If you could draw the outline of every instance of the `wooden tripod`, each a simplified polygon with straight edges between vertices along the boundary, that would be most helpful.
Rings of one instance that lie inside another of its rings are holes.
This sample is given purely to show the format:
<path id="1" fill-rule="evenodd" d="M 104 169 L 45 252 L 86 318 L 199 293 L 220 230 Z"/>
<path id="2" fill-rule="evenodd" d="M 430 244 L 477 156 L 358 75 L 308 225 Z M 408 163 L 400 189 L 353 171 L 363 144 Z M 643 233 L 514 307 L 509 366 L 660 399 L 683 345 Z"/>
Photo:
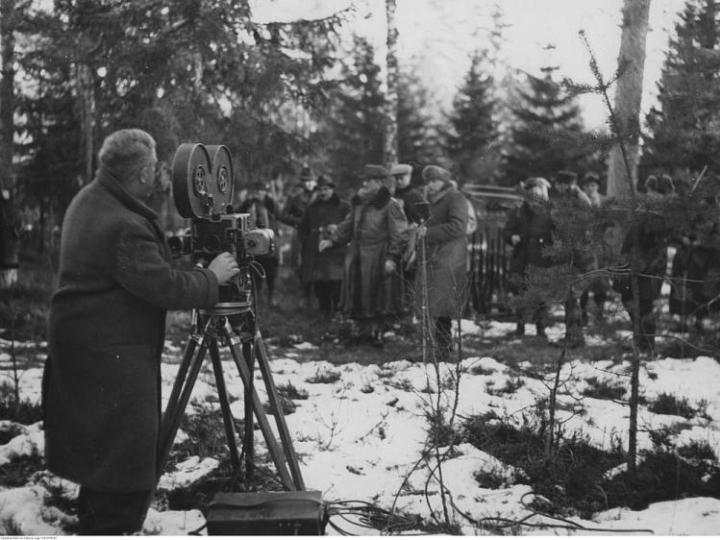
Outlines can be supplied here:
<path id="1" fill-rule="evenodd" d="M 161 423 L 157 475 L 159 479 L 165 466 L 183 414 L 187 406 L 206 354 L 209 351 L 215 378 L 232 468 L 237 471 L 240 467 L 240 457 L 236 441 L 236 436 L 220 355 L 220 342 L 227 344 L 244 385 L 245 401 L 245 436 L 243 440 L 247 477 L 252 479 L 254 468 L 253 416 L 256 418 L 283 486 L 289 491 L 305 491 L 305 486 L 285 420 L 280 400 L 272 377 L 267 354 L 260 332 L 252 319 L 249 325 L 253 331 L 237 332 L 231 321 L 236 322 L 238 318 L 252 317 L 250 313 L 230 314 L 210 311 L 193 313 L 194 331 L 189 340 Z M 262 404 L 254 388 L 254 366 L 256 359 L 260 369 L 279 436 L 279 442 L 275 437 Z"/>

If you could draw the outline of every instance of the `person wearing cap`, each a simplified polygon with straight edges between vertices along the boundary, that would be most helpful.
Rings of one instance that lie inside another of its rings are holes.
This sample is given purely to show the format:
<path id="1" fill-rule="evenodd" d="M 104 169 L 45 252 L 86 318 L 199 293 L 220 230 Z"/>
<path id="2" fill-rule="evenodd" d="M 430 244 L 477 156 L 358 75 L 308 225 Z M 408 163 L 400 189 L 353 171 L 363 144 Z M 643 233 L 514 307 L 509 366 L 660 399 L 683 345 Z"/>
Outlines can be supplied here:
<path id="1" fill-rule="evenodd" d="M 415 245 L 414 238 L 418 225 L 426 219 L 423 213 L 427 211 L 420 206 L 427 207 L 427 202 L 421 190 L 413 186 L 411 182 L 413 167 L 408 164 L 398 164 L 391 167 L 390 174 L 394 179 L 395 183 L 394 196 L 401 206 L 410 225 L 409 240 L 403 258 L 403 262 L 400 266 L 400 271 L 403 281 L 403 299 L 405 311 L 412 311 L 415 299 L 414 284 L 416 273 L 416 254 L 414 250 Z"/>
<path id="2" fill-rule="evenodd" d="M 416 241 L 420 243 L 420 261 L 424 266 L 424 271 L 418 271 L 416 289 L 421 296 L 419 304 L 427 309 L 427 315 L 433 322 L 433 336 L 440 358 L 447 359 L 453 347 L 452 332 L 452 321 L 461 316 L 465 306 L 467 290 L 467 240 L 468 204 L 465 196 L 456 189 L 455 184 L 449 171 L 436 165 L 429 165 L 422 170 L 422 178 L 426 185 L 426 195 L 430 204 L 428 220 L 418 229 Z"/>
<path id="3" fill-rule="evenodd" d="M 578 187 L 577 178 L 577 174 L 571 171 L 565 170 L 561 170 L 556 174 L 554 186 L 554 192 L 551 192 L 551 199 L 558 201 L 558 200 L 569 199 L 577 201 L 588 207 L 592 206 L 592 202 L 585 192 Z"/>
<path id="4" fill-rule="evenodd" d="M 315 178 L 311 170 L 308 166 L 304 166 L 299 177 L 300 183 L 297 193 L 287 201 L 280 215 L 280 221 L 293 228 L 293 233 L 291 241 L 291 265 L 300 279 L 302 275 L 302 257 L 303 247 L 297 229 L 307 207 L 313 199 L 315 195 L 315 189 L 316 183 Z M 311 285 L 306 284 L 303 288 L 306 306 L 310 307 L 312 294 Z"/>
<path id="5" fill-rule="evenodd" d="M 250 228 L 262 228 L 271 229 L 277 239 L 279 233 L 278 226 L 279 206 L 269 192 L 269 185 L 262 181 L 257 181 L 252 184 L 247 199 L 239 206 L 239 212 L 250 214 L 249 223 Z M 265 273 L 264 278 L 255 280 L 258 295 L 260 296 L 263 280 L 266 284 L 268 305 L 272 307 L 278 307 L 274 296 L 275 286 L 278 274 L 279 260 L 278 253 L 274 253 L 263 255 L 256 258 Z"/>
<path id="6" fill-rule="evenodd" d="M 522 184 L 525 198 L 523 204 L 511 212 L 503 232 L 505 240 L 513 248 L 509 268 L 510 277 L 509 282 L 512 292 L 519 294 L 525 290 L 527 272 L 532 268 L 550 268 L 552 261 L 543 250 L 553 244 L 553 226 L 551 217 L 548 190 L 550 184 L 546 179 L 539 177 L 531 177 Z M 537 337 L 546 337 L 545 328 L 547 323 L 548 311 L 546 303 L 541 302 L 534 306 L 532 318 L 535 324 Z M 525 318 L 523 309 L 518 309 L 515 336 L 525 336 Z"/>
<path id="7" fill-rule="evenodd" d="M 391 168 L 390 174 L 395 180 L 396 183 L 394 196 L 400 202 L 407 219 L 409 223 L 419 224 L 422 219 L 422 215 L 417 206 L 419 204 L 423 204 L 427 202 L 420 190 L 411 185 L 411 180 L 413 169 L 411 165 L 407 164 L 397 164 Z"/>
<path id="8" fill-rule="evenodd" d="M 603 198 L 599 191 L 600 183 L 600 179 L 597 173 L 590 171 L 584 175 L 580 183 L 580 188 L 587 196 L 592 207 L 598 208 L 602 206 Z"/>
<path id="9" fill-rule="evenodd" d="M 302 281 L 312 285 L 322 315 L 327 318 L 331 317 L 339 307 L 346 250 L 345 246 L 335 246 L 320 252 L 319 245 L 321 240 L 330 238 L 331 234 L 336 231 L 338 226 L 348 215 L 351 209 L 349 203 L 339 198 L 335 191 L 335 183 L 326 175 L 319 175 L 317 182 L 317 198 L 309 204 L 298 227 L 298 232 L 304 247 Z"/>
<path id="10" fill-rule="evenodd" d="M 387 324 L 402 313 L 402 284 L 398 270 L 408 226 L 405 215 L 400 205 L 392 196 L 388 187 L 390 177 L 386 168 L 379 165 L 366 165 L 362 176 L 363 183 L 351 212 L 328 238 L 320 241 L 319 248 L 320 253 L 335 246 L 344 246 L 351 242 L 346 258 L 341 297 L 341 303 L 344 313 L 359 324 L 358 340 L 369 339 L 374 346 L 382 347 L 384 343 L 384 331 Z"/>

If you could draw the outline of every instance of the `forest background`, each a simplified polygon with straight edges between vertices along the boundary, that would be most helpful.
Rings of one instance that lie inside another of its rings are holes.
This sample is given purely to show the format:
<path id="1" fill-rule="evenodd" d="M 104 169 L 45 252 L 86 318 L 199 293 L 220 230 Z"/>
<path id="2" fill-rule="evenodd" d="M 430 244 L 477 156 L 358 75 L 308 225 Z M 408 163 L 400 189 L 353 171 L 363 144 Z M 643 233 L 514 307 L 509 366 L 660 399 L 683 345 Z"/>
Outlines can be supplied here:
<path id="1" fill-rule="evenodd" d="M 579 102 L 585 93 L 600 93 L 560 71 L 552 52 L 554 44 L 527 43 L 528 56 L 540 59 L 533 73 L 507 65 L 508 29 L 501 3 L 480 2 L 472 47 L 457 53 L 469 67 L 446 110 L 438 109 L 437 92 L 422 75 L 427 57 L 420 54 L 398 65 L 396 46 L 404 39 L 393 19 L 397 2 L 386 1 L 388 36 L 395 39 L 382 45 L 357 30 L 383 14 L 365 12 L 372 3 L 337 3 L 341 9 L 316 19 L 296 19 L 289 22 L 254 22 L 252 2 L 140 0 L 126 3 L 57 0 L 41 9 L 31 0 L 2 0 L 3 75 L 0 96 L 0 177 L 16 208 L 24 210 L 23 228 L 33 230 L 40 250 L 50 241 L 70 199 L 93 176 L 95 155 L 100 142 L 110 131 L 129 126 L 145 127 L 159 142 L 159 157 L 167 171 L 178 143 L 192 141 L 227 145 L 234 156 L 238 197 L 251 179 L 271 180 L 276 196 L 283 201 L 304 163 L 335 178 L 343 195 L 350 195 L 359 185 L 358 173 L 365 163 L 411 162 L 420 165 L 436 163 L 450 168 L 461 185 L 490 183 L 512 187 L 529 176 L 553 176 L 560 168 L 604 173 L 611 141 L 609 125 L 587 128 Z M 657 171 L 691 179 L 707 164 L 712 174 L 717 147 L 717 6 L 711 0 L 689 0 L 678 15 L 658 85 L 656 102 L 643 119 L 640 178 Z M 159 194 L 155 203 L 172 226 L 180 224 L 167 194 Z M 575 56 L 593 59 L 578 35 Z M 449 33 L 438 18 L 437 36 Z M 448 5 L 434 2 L 439 14 Z"/>

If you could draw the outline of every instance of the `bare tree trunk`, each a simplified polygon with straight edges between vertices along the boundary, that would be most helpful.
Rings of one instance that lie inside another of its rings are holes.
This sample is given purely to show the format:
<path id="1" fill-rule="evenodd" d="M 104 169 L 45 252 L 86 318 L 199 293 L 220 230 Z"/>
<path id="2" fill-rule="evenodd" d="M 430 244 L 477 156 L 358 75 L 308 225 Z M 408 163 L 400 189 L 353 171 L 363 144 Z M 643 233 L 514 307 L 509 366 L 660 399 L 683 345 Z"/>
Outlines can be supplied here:
<path id="1" fill-rule="evenodd" d="M 615 98 L 615 108 L 620 136 L 625 143 L 626 155 L 618 143 L 611 149 L 608 166 L 608 196 L 629 195 L 637 179 L 637 165 L 639 153 L 640 115 L 643 84 L 643 76 L 646 54 L 646 41 L 651 0 L 624 0 L 621 41 L 618 65 L 621 76 L 618 81 Z M 631 178 L 626 177 L 629 168 Z"/>
<path id="2" fill-rule="evenodd" d="M 0 94 L 0 288 L 9 287 L 17 283 L 19 266 L 20 234 L 19 214 L 13 199 L 13 191 L 15 184 L 13 165 L 15 94 L 14 88 L 15 76 L 14 62 L 15 48 L 14 30 L 17 19 L 17 7 L 14 0 L 0 0 L 0 47 L 1 51 Z"/>
<path id="3" fill-rule="evenodd" d="M 12 165 L 13 151 L 14 116 L 14 48 L 15 44 L 13 36 L 15 0 L 0 0 L 0 49 L 2 50 L 0 80 L 0 189 L 11 189 L 13 185 L 13 169 Z"/>
<path id="4" fill-rule="evenodd" d="M 94 101 L 93 78 L 91 69 L 79 59 L 75 68 L 75 76 L 76 94 L 81 122 L 81 147 L 84 151 L 83 162 L 84 167 L 83 180 L 83 184 L 88 184 L 92 179 L 94 147 L 95 99 Z"/>
<path id="5" fill-rule="evenodd" d="M 387 38 L 387 54 L 386 58 L 387 70 L 387 88 L 385 104 L 385 128 L 384 153 L 384 164 L 391 165 L 398 162 L 397 124 L 398 108 L 398 70 L 397 47 L 398 33 L 395 20 L 396 6 L 396 0 L 386 0 Z"/>

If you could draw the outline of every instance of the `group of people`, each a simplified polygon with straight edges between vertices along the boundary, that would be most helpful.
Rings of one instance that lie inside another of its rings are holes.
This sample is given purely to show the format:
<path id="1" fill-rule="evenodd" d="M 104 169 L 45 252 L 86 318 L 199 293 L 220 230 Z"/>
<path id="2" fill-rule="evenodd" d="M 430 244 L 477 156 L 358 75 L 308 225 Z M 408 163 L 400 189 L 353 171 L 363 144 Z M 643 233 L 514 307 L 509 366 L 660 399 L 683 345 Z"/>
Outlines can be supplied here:
<path id="1" fill-rule="evenodd" d="M 505 239 L 512 249 L 509 271 L 512 293 L 526 292 L 531 269 L 548 269 L 567 262 L 576 276 L 582 276 L 567 293 L 565 305 L 566 338 L 571 346 L 582 344 L 582 332 L 576 340 L 569 327 L 575 322 L 580 329 L 589 323 L 588 309 L 591 295 L 595 304 L 595 315 L 599 321 L 605 317 L 605 306 L 614 290 L 633 321 L 638 317 L 640 349 L 653 349 L 657 331 L 656 309 L 663 283 L 668 279 L 671 285 L 669 311 L 680 319 L 674 329 L 686 331 L 691 318 L 697 331 L 702 331 L 703 324 L 720 292 L 720 233 L 717 216 L 718 202 L 712 194 L 699 197 L 700 206 L 693 206 L 689 194 L 678 194 L 670 175 L 649 175 L 638 194 L 640 205 L 625 231 L 610 216 L 592 210 L 604 208 L 607 202 L 599 193 L 600 180 L 596 173 L 589 172 L 580 179 L 572 171 L 559 171 L 551 182 L 538 176 L 521 182 L 525 201 L 510 214 L 504 230 Z M 549 304 L 541 298 L 536 299 L 518 310 L 516 336 L 524 335 L 526 319 L 535 323 L 537 335 L 545 337 Z M 637 289 L 633 288 L 629 270 L 632 257 L 636 257 Z M 669 253 L 675 254 L 668 274 Z M 672 215 L 677 215 L 682 227 L 673 222 Z"/>
<path id="2" fill-rule="evenodd" d="M 328 175 L 322 174 L 315 178 L 309 168 L 304 167 L 300 175 L 300 188 L 281 211 L 267 193 L 267 185 L 255 184 L 248 197 L 239 207 L 239 211 L 251 213 L 251 225 L 276 227 L 278 222 L 292 226 L 291 261 L 302 284 L 307 306 L 315 296 L 320 313 L 328 319 L 339 314 L 353 323 L 349 339 L 355 343 L 366 341 L 378 347 L 384 346 L 384 335 L 390 325 L 405 315 L 418 314 L 421 307 L 433 326 L 430 338 L 444 356 L 452 349 L 451 321 L 462 309 L 466 283 L 468 202 L 459 191 L 449 171 L 435 165 L 422 169 L 423 190 L 412 185 L 413 166 L 406 164 L 397 164 L 389 169 L 381 165 L 367 164 L 361 174 L 362 185 L 351 201 L 342 200 L 336 192 L 336 185 Z M 271 303 L 276 272 L 265 269 L 268 297 Z M 276 269 L 277 255 L 274 260 L 269 264 Z M 269 262 L 259 258 L 263 266 Z"/>

